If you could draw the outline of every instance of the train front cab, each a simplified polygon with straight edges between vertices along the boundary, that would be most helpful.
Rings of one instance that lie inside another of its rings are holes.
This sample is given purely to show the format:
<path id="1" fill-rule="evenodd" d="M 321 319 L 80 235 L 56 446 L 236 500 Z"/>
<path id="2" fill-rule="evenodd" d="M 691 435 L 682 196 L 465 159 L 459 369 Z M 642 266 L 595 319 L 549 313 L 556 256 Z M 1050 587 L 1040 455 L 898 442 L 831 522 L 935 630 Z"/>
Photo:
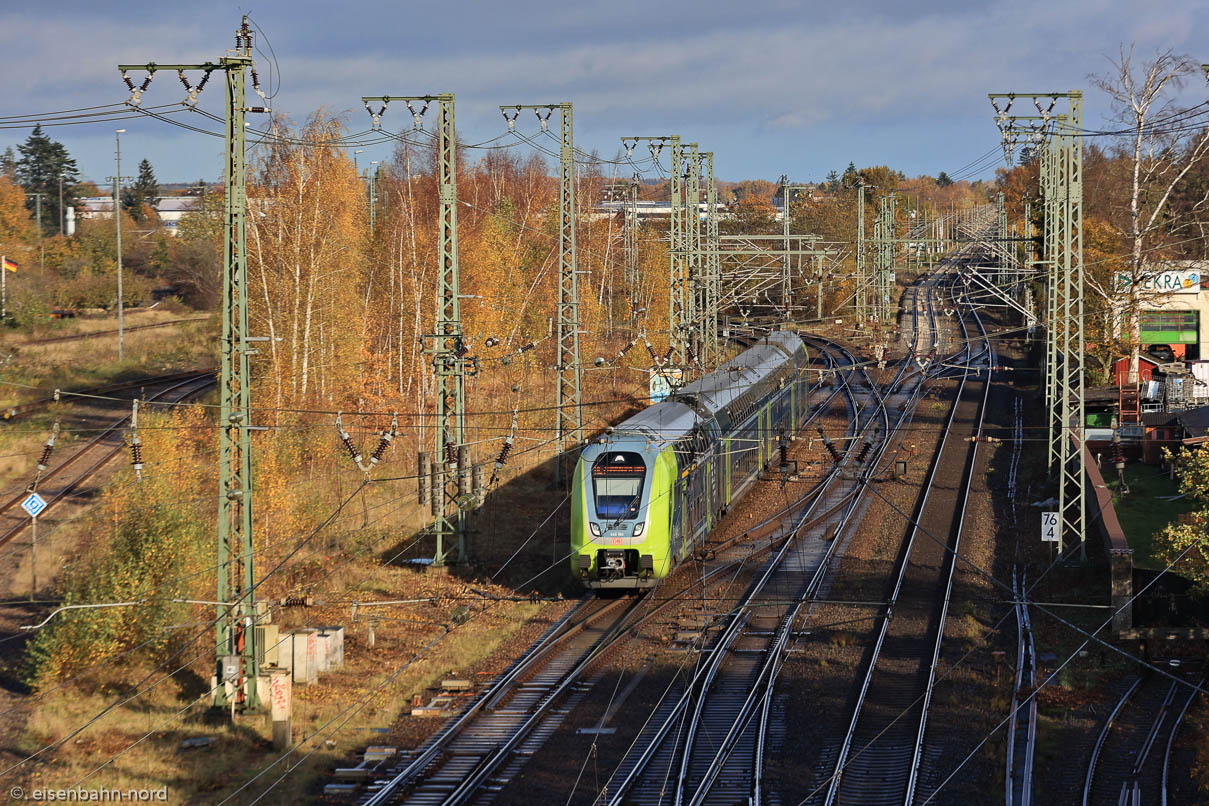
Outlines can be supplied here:
<path id="1" fill-rule="evenodd" d="M 590 445 L 580 457 L 573 480 L 571 531 L 571 569 L 574 576 L 590 588 L 637 589 L 651 587 L 668 574 L 672 566 L 671 541 L 672 486 L 677 474 L 676 460 L 670 450 L 656 451 L 640 441 L 633 444 Z"/>

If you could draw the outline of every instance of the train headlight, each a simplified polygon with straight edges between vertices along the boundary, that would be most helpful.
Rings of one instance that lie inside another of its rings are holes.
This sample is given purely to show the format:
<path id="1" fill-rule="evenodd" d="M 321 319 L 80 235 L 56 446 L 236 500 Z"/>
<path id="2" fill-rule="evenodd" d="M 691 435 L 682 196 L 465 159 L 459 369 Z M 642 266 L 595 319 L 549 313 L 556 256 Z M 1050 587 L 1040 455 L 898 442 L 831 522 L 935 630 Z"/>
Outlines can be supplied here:
<path id="1" fill-rule="evenodd" d="M 645 528 L 645 522 L 639 522 L 634 526 L 633 536 L 637 537 L 641 536 L 644 532 Z"/>
<path id="2" fill-rule="evenodd" d="M 589 529 L 593 535 L 599 537 L 602 533 L 600 528 L 598 524 L 592 521 L 589 521 Z"/>

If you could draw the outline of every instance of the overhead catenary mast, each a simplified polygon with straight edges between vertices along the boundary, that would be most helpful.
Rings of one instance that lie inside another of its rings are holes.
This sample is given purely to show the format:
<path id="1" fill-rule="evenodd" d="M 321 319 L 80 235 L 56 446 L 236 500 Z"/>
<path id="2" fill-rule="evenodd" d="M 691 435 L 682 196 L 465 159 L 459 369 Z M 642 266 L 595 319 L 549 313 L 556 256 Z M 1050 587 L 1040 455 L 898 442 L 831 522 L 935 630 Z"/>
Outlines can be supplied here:
<path id="1" fill-rule="evenodd" d="M 223 300 L 222 307 L 217 568 L 216 671 L 215 706 L 249 714 L 261 710 L 264 692 L 259 690 L 261 650 L 254 627 L 258 618 L 254 594 L 256 583 L 254 558 L 251 432 L 258 428 L 252 424 L 250 358 L 256 351 L 249 345 L 266 340 L 249 334 L 246 232 L 246 112 L 267 112 L 266 107 L 247 107 L 247 74 L 251 70 L 254 90 L 263 98 L 253 66 L 251 33 L 246 15 L 236 33 L 236 47 L 217 61 L 198 64 L 126 64 L 117 66 L 131 92 L 130 105 L 137 106 L 158 70 L 175 70 L 187 91 L 186 105 L 193 106 L 212 73 L 220 71 L 225 75 L 226 101 Z M 146 71 L 146 78 L 137 88 L 127 74 L 132 71 Z M 194 87 L 184 74 L 201 70 L 202 80 Z"/>
<path id="2" fill-rule="evenodd" d="M 579 274 L 576 251 L 576 218 L 575 173 L 572 104 L 566 103 L 500 106 L 511 130 L 521 109 L 533 109 L 543 129 L 547 129 L 549 119 L 555 110 L 560 113 L 560 155 L 558 209 L 559 255 L 559 283 L 556 358 L 556 438 L 555 485 L 561 485 L 568 476 L 564 464 L 572 457 L 568 455 L 582 441 L 582 369 L 580 351 L 580 333 L 578 279 Z M 510 109 L 515 111 L 512 117 L 507 116 Z"/>
<path id="3" fill-rule="evenodd" d="M 439 235 L 435 332 L 427 336 L 437 382 L 436 399 L 437 408 L 432 463 L 431 503 L 436 544 L 432 567 L 439 568 L 466 563 L 469 559 L 466 541 L 466 515 L 473 498 L 469 485 L 470 470 L 465 427 L 465 379 L 470 362 L 461 323 L 457 214 L 455 98 L 452 93 L 438 95 L 361 97 L 376 129 L 380 128 L 382 115 L 390 102 L 404 101 L 412 115 L 415 127 L 421 129 L 424 115 L 432 102 L 438 105 L 437 144 L 438 227 Z M 376 112 L 371 109 L 370 103 L 382 104 Z"/>

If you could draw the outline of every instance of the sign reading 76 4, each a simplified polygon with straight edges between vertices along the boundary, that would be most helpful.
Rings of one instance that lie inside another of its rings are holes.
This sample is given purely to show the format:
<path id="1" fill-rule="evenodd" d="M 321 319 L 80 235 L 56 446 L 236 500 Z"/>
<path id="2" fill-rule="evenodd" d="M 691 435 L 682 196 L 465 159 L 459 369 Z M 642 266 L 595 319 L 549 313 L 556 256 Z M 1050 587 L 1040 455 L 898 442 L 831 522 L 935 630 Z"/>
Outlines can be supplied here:
<path id="1" fill-rule="evenodd" d="M 1042 511 L 1041 541 L 1046 542 L 1060 542 L 1059 525 L 1059 513 L 1056 511 Z"/>

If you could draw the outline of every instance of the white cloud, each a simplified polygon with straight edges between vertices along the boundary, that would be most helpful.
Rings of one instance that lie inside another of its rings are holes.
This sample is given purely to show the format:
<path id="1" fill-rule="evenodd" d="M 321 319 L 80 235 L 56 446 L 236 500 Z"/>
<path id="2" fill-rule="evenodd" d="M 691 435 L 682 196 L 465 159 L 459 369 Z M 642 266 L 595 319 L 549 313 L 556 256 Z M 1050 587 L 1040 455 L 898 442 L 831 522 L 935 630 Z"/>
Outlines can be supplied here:
<path id="1" fill-rule="evenodd" d="M 782 0 L 647 5 L 633 0 L 590 8 L 532 1 L 514 7 L 450 4 L 430 10 L 392 6 L 339 15 L 318 4 L 281 3 L 259 13 L 259 21 L 272 36 L 284 80 L 275 107 L 300 119 L 314 108 L 351 109 L 353 128 L 362 128 L 361 94 L 454 91 L 459 97 L 458 119 L 475 136 L 503 130 L 496 104 L 571 100 L 576 103 L 577 137 L 587 143 L 600 131 L 673 129 L 691 138 L 708 131 L 721 166 L 774 175 L 782 169 L 751 167 L 810 158 L 810 148 L 779 155 L 772 146 L 800 133 L 834 151 L 844 150 L 855 127 L 880 129 L 887 145 L 922 142 L 937 162 L 948 158 L 955 146 L 944 141 L 955 125 L 986 115 L 986 142 L 969 145 L 971 155 L 995 144 L 986 92 L 1086 87 L 1086 74 L 1103 70 L 1102 52 L 1115 52 L 1119 41 L 1183 47 L 1197 26 L 1199 0 L 1178 0 L 1156 14 L 1130 0 L 940 2 L 905 4 L 863 0 L 813 9 Z M 126 95 L 114 66 L 120 61 L 213 60 L 229 45 L 234 11 L 222 1 L 198 26 L 192 10 L 157 9 L 149 16 L 102 17 L 87 7 L 46 21 L 31 14 L 0 12 L 0 46 L 11 55 L 9 79 L 0 89 L 0 106 L 9 114 L 122 100 Z M 147 103 L 176 102 L 184 95 L 173 74 L 160 74 L 147 95 Z M 191 155 L 158 147 L 176 164 L 166 175 L 213 175 L 212 169 L 195 167 Z M 392 107 L 386 121 L 402 126 L 406 119 Z M 182 143 L 177 130 L 163 129 L 162 139 Z M 209 92 L 205 101 L 215 110 L 222 93 Z M 89 141 L 82 127 L 70 127 L 70 135 Z M 1089 97 L 1088 119 L 1094 119 L 1097 101 Z"/>

